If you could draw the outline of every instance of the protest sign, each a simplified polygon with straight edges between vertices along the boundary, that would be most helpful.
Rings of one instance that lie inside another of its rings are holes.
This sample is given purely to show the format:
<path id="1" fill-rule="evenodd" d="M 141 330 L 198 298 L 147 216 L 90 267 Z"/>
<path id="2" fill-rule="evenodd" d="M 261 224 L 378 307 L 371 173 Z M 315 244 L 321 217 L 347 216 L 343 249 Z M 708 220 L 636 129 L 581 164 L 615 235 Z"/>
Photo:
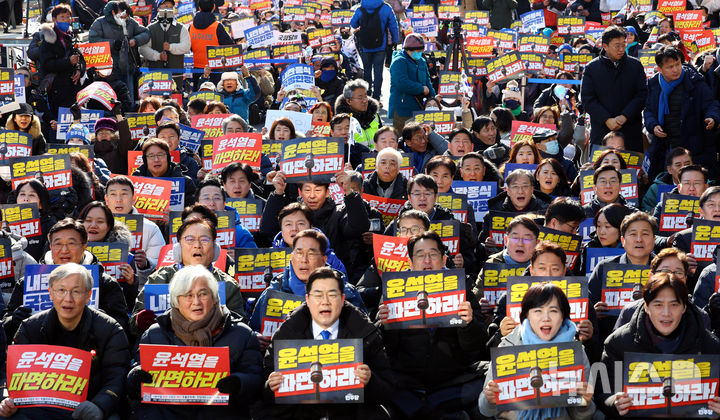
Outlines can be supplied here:
<path id="1" fill-rule="evenodd" d="M 429 230 L 436 232 L 440 237 L 448 252 L 452 256 L 456 256 L 459 252 L 461 222 L 455 219 L 450 220 L 443 220 L 435 222 L 431 222 Z"/>
<path id="2" fill-rule="evenodd" d="M 281 110 L 267 110 L 265 127 L 270 130 L 274 121 L 280 118 L 286 117 L 290 119 L 295 127 L 295 131 L 299 133 L 305 133 L 312 129 L 312 115 L 307 113 Z"/>
<path id="3" fill-rule="evenodd" d="M 142 383 L 141 392 L 141 399 L 142 403 L 181 405 L 228 405 L 230 395 L 220 393 L 217 388 L 217 382 L 230 374 L 229 347 L 202 347 L 140 344 L 139 349 L 141 368 L 152 376 L 152 383 Z"/>
<path id="4" fill-rule="evenodd" d="M 534 174 L 538 164 L 533 164 L 511 163 L 506 163 L 505 165 L 504 180 L 507 180 L 508 176 L 515 171 L 519 169 L 527 170 Z"/>
<path id="5" fill-rule="evenodd" d="M 543 226 L 541 226 L 538 241 L 546 240 L 557 244 L 561 246 L 565 252 L 567 258 L 566 265 L 569 270 L 573 270 L 578 262 L 578 257 L 581 251 L 582 245 L 582 237 L 580 236 L 556 230 Z"/>
<path id="6" fill-rule="evenodd" d="M 213 101 L 222 102 L 223 98 L 218 92 L 214 91 L 198 91 L 200 92 L 195 92 L 189 95 L 187 101 L 188 103 L 196 99 L 201 99 L 207 102 Z M 151 116 L 155 114 L 150 113 Z"/>
<path id="7" fill-rule="evenodd" d="M 259 231 L 260 222 L 264 206 L 264 200 L 257 198 L 250 198 L 238 199 L 228 198 L 226 201 L 226 206 L 229 206 L 235 209 L 239 215 L 239 220 L 242 226 L 243 226 L 251 232 L 255 232 Z"/>
<path id="8" fill-rule="evenodd" d="M 273 35 L 273 27 L 271 23 L 266 24 L 247 29 L 244 32 L 245 38 L 248 45 L 253 48 L 258 48 L 266 46 L 272 45 Z"/>
<path id="9" fill-rule="evenodd" d="M 207 172 L 211 172 L 212 167 L 213 153 L 213 139 L 201 139 L 201 145 L 198 154 L 202 161 L 202 169 Z"/>
<path id="10" fill-rule="evenodd" d="M 169 207 L 170 211 L 182 211 L 185 207 L 185 189 L 186 185 L 185 183 L 186 179 L 183 177 L 168 178 L 160 177 L 156 179 L 171 181 L 171 190 Z"/>
<path id="11" fill-rule="evenodd" d="M 468 204 L 473 208 L 475 219 L 477 221 L 482 221 L 485 215 L 488 211 L 487 200 L 493 197 L 497 194 L 497 182 L 481 181 L 453 181 L 452 186 L 452 190 L 456 193 L 466 195 Z"/>
<path id="12" fill-rule="evenodd" d="M 138 249 L 141 249 L 143 240 L 143 227 L 144 223 L 143 216 L 139 214 L 114 214 L 115 222 L 117 223 L 119 222 L 124 224 L 130 231 L 132 235 L 133 239 L 133 244 L 130 250 L 134 251 Z"/>
<path id="13" fill-rule="evenodd" d="M 113 62 L 111 54 L 110 44 L 107 40 L 103 42 L 78 44 L 78 48 L 82 53 L 87 69 L 94 67 L 98 69 L 108 69 L 113 67 Z"/>
<path id="14" fill-rule="evenodd" d="M 310 89 L 315 86 L 315 81 L 313 68 L 311 65 L 299 64 L 290 64 L 282 73 L 280 77 L 282 86 L 287 91 L 294 89 Z"/>
<path id="15" fill-rule="evenodd" d="M 438 36 L 438 19 L 434 17 L 430 17 L 428 18 L 411 18 L 411 25 L 413 32 L 428 37 L 434 37 Z"/>
<path id="16" fill-rule="evenodd" d="M 266 288 L 274 275 L 282 273 L 289 264 L 292 250 L 289 248 L 235 248 L 236 270 L 235 279 L 238 283 L 240 290 L 243 294 L 250 293 L 254 293 L 258 295 Z"/>
<path id="17" fill-rule="evenodd" d="M 173 92 L 173 84 L 172 75 L 170 72 L 160 71 L 151 71 L 153 72 L 144 73 L 140 78 L 138 82 L 138 95 L 142 97 L 144 95 L 154 95 L 158 96 L 169 95 Z"/>
<path id="18" fill-rule="evenodd" d="M 466 300 L 466 290 L 465 273 L 463 269 L 447 269 L 449 270 L 423 271 L 386 272 L 382 274 L 383 293 L 383 303 L 388 307 L 389 313 L 385 328 L 392 329 L 446 327 L 457 327 L 464 326 L 465 322 L 458 314 L 459 305 Z"/>
<path id="19" fill-rule="evenodd" d="M 526 69 L 529 74 L 538 76 L 543 74 L 544 68 L 544 54 L 535 53 L 529 52 L 523 52 L 519 54 L 521 59 L 525 63 Z"/>
<path id="20" fill-rule="evenodd" d="M 304 297 L 282 292 L 277 290 L 268 289 L 266 293 L 267 301 L 264 312 L 262 313 L 260 334 L 265 337 L 271 337 L 284 321 L 290 313 L 304 301 Z"/>
<path id="21" fill-rule="evenodd" d="M 657 72 L 657 66 L 654 59 L 656 51 L 652 50 L 647 50 L 643 49 L 638 51 L 638 58 L 642 64 L 645 71 L 646 78 L 650 78 L 654 76 Z"/>
<path id="22" fill-rule="evenodd" d="M 628 151 L 617 149 L 613 149 L 615 153 L 621 156 L 625 162 L 628 168 L 634 169 L 638 170 L 642 168 L 644 158 L 644 154 L 640 152 Z M 610 149 L 604 146 L 595 144 L 591 146 L 591 160 L 594 164 L 598 160 L 602 153 Z"/>
<path id="23" fill-rule="evenodd" d="M 562 36 L 568 36 L 584 35 L 585 31 L 585 17 L 577 16 L 558 16 L 557 23 L 558 30 L 558 34 Z"/>
<path id="24" fill-rule="evenodd" d="M 464 19 L 466 23 L 473 22 L 479 25 L 484 26 L 489 26 L 489 11 L 483 10 L 466 10 Z"/>
<path id="25" fill-rule="evenodd" d="M 625 252 L 624 248 L 590 248 L 590 247 L 586 249 L 586 269 L 585 273 L 589 275 L 593 272 L 596 266 L 601 262 L 610 258 L 624 254 Z"/>
<path id="26" fill-rule="evenodd" d="M 717 246 L 720 242 L 720 222 L 703 219 L 694 219 L 692 229 L 691 252 L 698 262 L 703 261 L 709 262 L 713 261 L 713 254 Z"/>
<path id="27" fill-rule="evenodd" d="M 355 370 L 363 361 L 363 347 L 361 339 L 317 340 L 308 340 L 278 340 L 274 342 L 274 371 L 282 374 L 283 382 L 275 393 L 275 404 L 324 403 L 362 403 L 364 399 L 364 387 L 355 374 Z"/>
<path id="28" fill-rule="evenodd" d="M 308 38 L 310 47 L 315 48 L 319 48 L 324 45 L 334 42 L 335 39 L 331 28 L 316 28 L 308 30 Z"/>
<path id="29" fill-rule="evenodd" d="M 38 179 L 50 191 L 72 187 L 71 165 L 69 155 L 43 155 L 38 156 L 10 158 L 10 164 L 12 183 L 12 188 L 16 189 L 19 184 L 30 179 Z"/>
<path id="30" fill-rule="evenodd" d="M 148 283 L 143 286 L 144 302 L 145 308 L 153 312 L 157 315 L 161 315 L 171 308 L 169 290 L 169 283 L 164 283 L 160 284 L 154 283 Z M 218 298 L 221 305 L 226 305 L 226 290 L 224 281 L 218 281 Z"/>
<path id="31" fill-rule="evenodd" d="M 312 124 L 311 137 L 331 137 L 331 127 L 329 122 L 313 121 Z"/>
<path id="32" fill-rule="evenodd" d="M 455 127 L 455 116 L 453 111 L 441 111 L 417 111 L 413 112 L 413 121 L 417 122 L 421 124 L 426 123 L 434 124 L 435 130 L 438 134 L 446 135 L 453 131 Z"/>
<path id="33" fill-rule="evenodd" d="M 639 207 L 637 175 L 637 171 L 633 169 L 621 169 L 620 171 L 622 176 L 620 182 L 620 196 L 624 197 L 627 202 L 635 207 Z M 580 171 L 581 191 L 581 205 L 589 204 L 595 196 L 595 187 L 593 178 L 594 170 L 585 170 Z"/>
<path id="34" fill-rule="evenodd" d="M 447 21 L 452 20 L 456 17 L 461 17 L 461 13 L 460 6 L 453 4 L 448 5 L 438 5 L 438 16 L 439 20 L 443 21 Z"/>
<path id="35" fill-rule="evenodd" d="M 542 54 L 547 54 L 549 51 L 549 41 L 546 37 L 539 35 L 523 35 L 519 37 L 518 52 L 532 52 Z"/>
<path id="36" fill-rule="evenodd" d="M 718 393 L 720 366 L 720 357 L 716 355 L 700 354 L 686 355 L 625 352 L 623 359 L 623 392 L 627 393 L 632 400 L 627 416 L 686 418 L 713 418 L 717 416 L 708 404 Z M 665 396 L 667 388 L 673 396 Z"/>
<path id="37" fill-rule="evenodd" d="M 53 307 L 49 292 L 48 278 L 51 272 L 60 265 L 46 264 L 32 264 L 25 266 L 25 274 L 23 286 L 23 305 L 31 308 L 34 314 L 35 313 L 49 309 Z M 82 265 L 91 273 L 93 280 L 93 284 L 91 296 L 88 306 L 97 309 L 99 294 L 99 269 L 97 265 Z"/>
<path id="38" fill-rule="evenodd" d="M 82 106 L 90 100 L 94 100 L 100 103 L 108 110 L 112 110 L 116 103 L 119 103 L 117 99 L 117 95 L 110 85 L 105 82 L 100 82 L 96 81 L 85 87 L 77 93 L 76 102 L 78 106 Z"/>
<path id="39" fill-rule="evenodd" d="M 528 289 L 533 286 L 545 282 L 551 283 L 559 287 L 565 294 L 568 299 L 570 306 L 570 320 L 577 323 L 588 318 L 588 308 L 589 304 L 588 295 L 588 284 L 586 276 L 563 276 L 559 277 L 541 276 L 509 276 L 507 280 L 506 304 L 507 316 L 511 318 L 516 322 L 520 323 L 521 304 L 524 296 Z"/>
<path id="40" fill-rule="evenodd" d="M 518 213 L 489 210 L 490 217 L 489 236 L 501 249 L 504 246 L 507 227 L 511 220 L 518 215 Z"/>
<path id="41" fill-rule="evenodd" d="M 32 153 L 32 147 L 33 141 L 32 136 L 28 133 L 17 131 L 0 129 L 0 159 L 4 160 L 8 158 L 21 157 L 29 157 Z"/>
<path id="42" fill-rule="evenodd" d="M 370 206 L 379 211 L 382 215 L 384 225 L 389 225 L 399 214 L 406 201 L 402 199 L 394 199 L 376 196 L 364 193 L 363 192 L 362 198 L 368 202 Z"/>
<path id="43" fill-rule="evenodd" d="M 348 27 L 350 26 L 350 22 L 355 12 L 351 10 L 331 10 L 331 24 L 333 28 Z"/>
<path id="44" fill-rule="evenodd" d="M 127 113 L 126 118 L 132 141 L 137 141 L 146 136 L 155 137 L 156 133 L 157 123 L 156 124 L 154 113 Z"/>
<path id="45" fill-rule="evenodd" d="M 0 289 L 11 289 L 15 286 L 14 265 L 13 260 L 11 239 L 8 237 L 0 238 Z"/>
<path id="46" fill-rule="evenodd" d="M 475 57 L 493 57 L 493 50 L 495 47 L 494 38 L 487 36 L 482 37 L 467 37 L 466 50 L 470 56 Z"/>
<path id="47" fill-rule="evenodd" d="M 520 16 L 523 28 L 528 30 L 529 33 L 536 33 L 545 27 L 544 10 L 540 9 L 524 13 Z"/>
<path id="48" fill-rule="evenodd" d="M 688 228 L 687 222 L 688 218 L 699 217 L 699 197 L 677 194 L 666 193 L 662 195 L 661 207 L 661 211 L 659 223 L 659 231 L 665 233 L 671 233 L 680 231 Z"/>
<path id="49" fill-rule="evenodd" d="M 631 264 L 610 263 L 602 265 L 601 280 L 603 281 L 600 301 L 607 303 L 609 309 L 606 313 L 611 316 L 618 316 L 621 310 L 630 303 L 640 298 L 641 289 L 649 279 L 650 275 L 650 270 L 648 266 Z"/>
<path id="50" fill-rule="evenodd" d="M 398 272 L 410 269 L 410 262 L 408 256 L 407 243 L 408 237 L 400 237 L 388 236 L 377 234 L 373 234 L 373 248 L 375 263 L 378 272 L 381 276 L 385 272 Z"/>
<path id="51" fill-rule="evenodd" d="M 487 34 L 493 37 L 496 42 L 498 49 L 503 50 L 509 50 L 514 49 L 514 44 L 517 33 L 511 30 L 496 30 L 488 29 Z"/>
<path id="52" fill-rule="evenodd" d="M 25 76 L 24 74 L 14 74 L 14 84 L 15 102 L 22 103 L 27 103 L 26 95 Z"/>
<path id="53" fill-rule="evenodd" d="M 23 204 L 4 204 L 0 205 L 0 211 L 2 215 L 2 221 L 8 223 L 10 231 L 15 235 L 27 238 L 37 237 L 41 236 L 40 219 L 38 205 L 35 203 L 25 203 Z"/>
<path id="54" fill-rule="evenodd" d="M 541 128 L 549 129 L 554 131 L 558 128 L 553 124 L 544 124 L 513 120 L 511 126 L 510 141 L 511 145 L 521 140 L 528 141 L 532 140 L 532 137 L 537 130 Z"/>
<path id="55" fill-rule="evenodd" d="M 296 44 L 291 45 L 274 45 L 272 48 L 272 54 L 273 58 L 278 59 L 299 59 L 303 56 L 303 52 L 302 45 Z M 284 64 L 276 64 L 276 66 L 281 66 Z"/>
<path id="56" fill-rule="evenodd" d="M 91 369 L 91 352 L 75 348 L 42 344 L 31 345 L 9 345 L 7 351 L 7 390 L 9 395 L 16 407 L 55 407 L 68 410 L 73 410 L 81 403 L 87 399 L 88 386 Z"/>
<path id="57" fill-rule="evenodd" d="M 657 12 L 661 13 L 667 16 L 672 15 L 676 12 L 678 12 L 686 10 L 686 3 L 682 0 L 659 0 L 657 6 Z"/>
<path id="58" fill-rule="evenodd" d="M 468 205 L 466 196 L 451 191 L 447 193 L 438 193 L 436 203 L 449 210 L 453 213 L 455 219 L 464 223 L 468 223 Z"/>
<path id="59" fill-rule="evenodd" d="M 491 360 L 493 380 L 498 384 L 500 391 L 496 396 L 497 408 L 500 411 L 526 410 L 549 407 L 579 406 L 584 404 L 584 399 L 575 393 L 585 380 L 585 354 L 579 341 L 558 343 L 548 343 L 533 345 L 521 345 L 491 348 Z M 538 388 L 531 386 L 536 381 L 541 384 Z"/>
<path id="60" fill-rule="evenodd" d="M 439 79 L 438 90 L 437 94 L 446 100 L 450 101 L 458 99 L 463 96 L 463 92 L 466 88 L 467 81 L 460 72 L 456 71 L 451 72 L 449 71 L 440 72 Z M 451 112 L 453 115 L 452 121 L 454 121 L 454 112 Z M 439 132 L 441 134 L 445 134 L 447 133 Z"/>
<path id="61" fill-rule="evenodd" d="M 202 139 L 204 138 L 205 132 L 182 124 L 178 124 L 181 130 L 179 142 L 179 146 L 188 149 L 194 153 L 197 153 L 201 144 Z"/>
<path id="62" fill-rule="evenodd" d="M 73 122 L 73 117 L 69 108 L 60 107 L 58 110 L 58 121 L 56 138 L 60 140 L 66 140 L 66 134 Z M 94 133 L 94 127 L 97 120 L 103 117 L 103 110 L 93 110 L 81 109 L 81 118 L 79 122 L 87 128 L 90 133 Z"/>
<path id="63" fill-rule="evenodd" d="M 305 182 L 330 183 L 335 174 L 342 170 L 344 162 L 344 147 L 343 140 L 339 138 L 297 138 L 282 142 L 282 159 L 280 163 L 280 170 L 285 174 L 287 183 L 300 183 Z"/>
<path id="64" fill-rule="evenodd" d="M 507 278 L 514 276 L 523 276 L 527 266 L 523 264 L 511 264 L 489 263 L 486 262 L 481 273 L 483 284 L 483 297 L 495 308 L 502 296 L 506 294 L 507 289 Z"/>
<path id="65" fill-rule="evenodd" d="M 138 168 L 144 164 L 143 155 L 143 151 L 127 151 L 128 161 L 128 165 L 127 174 L 133 174 Z M 170 151 L 171 162 L 178 164 L 180 163 L 180 150 Z"/>
<path id="66" fill-rule="evenodd" d="M 204 139 L 214 139 L 223 135 L 222 126 L 223 120 L 232 114 L 203 114 L 201 115 L 193 115 L 191 118 L 191 126 L 196 129 L 204 131 L 205 133 Z"/>
<path id="67" fill-rule="evenodd" d="M 232 133 L 213 139 L 213 152 L 212 171 L 217 174 L 225 167 L 235 162 L 244 163 L 250 165 L 255 171 L 259 171 L 262 151 L 262 135 L 259 133 Z"/>
<path id="68" fill-rule="evenodd" d="M 563 65 L 563 70 L 567 72 L 573 72 L 578 73 L 595 57 L 591 54 L 575 54 L 567 53 L 563 55 L 562 59 Z"/>
<path id="69" fill-rule="evenodd" d="M 170 199 L 172 190 L 172 186 L 170 181 L 154 178 L 135 176 L 128 176 L 134 186 L 134 206 L 139 213 L 151 218 L 161 218 L 166 219 L 169 212 Z"/>
<path id="70" fill-rule="evenodd" d="M 229 211 L 223 210 L 214 212 L 218 219 L 216 230 L 217 230 L 217 236 L 216 243 L 222 248 L 233 248 L 236 242 L 235 233 L 236 233 L 235 224 L 236 212 L 233 210 Z"/>
<path id="71" fill-rule="evenodd" d="M 703 10 L 685 10 L 674 13 L 674 24 L 675 30 L 697 30 L 703 28 Z"/>
<path id="72" fill-rule="evenodd" d="M 15 95 L 15 91 L 14 70 L 10 68 L 0 68 L 0 104 L 12 103 L 16 101 Z"/>
<path id="73" fill-rule="evenodd" d="M 117 242 L 88 242 L 86 250 L 94 255 L 102 265 L 106 273 L 120 282 L 126 281 L 124 280 L 120 267 L 125 264 L 128 264 L 129 246 L 127 243 Z"/>

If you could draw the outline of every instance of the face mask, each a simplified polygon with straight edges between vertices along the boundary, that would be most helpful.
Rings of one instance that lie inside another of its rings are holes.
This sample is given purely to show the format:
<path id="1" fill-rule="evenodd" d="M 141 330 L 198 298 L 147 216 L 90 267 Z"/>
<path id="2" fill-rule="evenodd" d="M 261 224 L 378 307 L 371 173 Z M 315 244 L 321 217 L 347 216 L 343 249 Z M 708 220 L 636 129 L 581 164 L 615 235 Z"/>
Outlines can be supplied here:
<path id="1" fill-rule="evenodd" d="M 114 18 L 115 22 L 119 25 L 121 26 L 125 26 L 125 20 L 119 15 L 115 15 Z"/>
<path id="2" fill-rule="evenodd" d="M 508 100 L 504 101 L 504 104 L 508 109 L 513 110 L 519 107 L 520 106 L 520 102 L 516 100 L 510 99 L 512 100 Z"/>
<path id="3" fill-rule="evenodd" d="M 422 57 L 422 52 L 420 51 L 415 51 L 411 53 L 411 57 L 416 61 L 421 59 Z"/>
<path id="4" fill-rule="evenodd" d="M 557 140 L 552 140 L 554 141 L 547 142 L 546 145 L 546 153 L 550 154 L 551 155 L 555 155 L 559 153 L 559 144 Z"/>
<path id="5" fill-rule="evenodd" d="M 341 32 L 341 37 L 344 39 L 348 39 L 350 35 L 348 32 Z"/>
<path id="6" fill-rule="evenodd" d="M 336 70 L 322 70 L 321 72 L 320 79 L 324 82 L 328 82 L 334 78 L 336 76 L 337 72 Z"/>
<path id="7" fill-rule="evenodd" d="M 99 141 L 95 142 L 94 146 L 94 150 L 96 154 L 97 153 L 101 154 L 110 152 L 114 150 L 115 146 L 114 142 L 112 140 L 108 141 Z"/>
<path id="8" fill-rule="evenodd" d="M 68 31 L 70 27 L 70 23 L 68 22 L 56 22 L 57 27 L 60 31 L 64 32 L 68 32 Z"/>
<path id="9" fill-rule="evenodd" d="M 434 106 L 430 106 L 425 108 L 426 111 L 439 111 L 440 109 L 438 107 Z"/>

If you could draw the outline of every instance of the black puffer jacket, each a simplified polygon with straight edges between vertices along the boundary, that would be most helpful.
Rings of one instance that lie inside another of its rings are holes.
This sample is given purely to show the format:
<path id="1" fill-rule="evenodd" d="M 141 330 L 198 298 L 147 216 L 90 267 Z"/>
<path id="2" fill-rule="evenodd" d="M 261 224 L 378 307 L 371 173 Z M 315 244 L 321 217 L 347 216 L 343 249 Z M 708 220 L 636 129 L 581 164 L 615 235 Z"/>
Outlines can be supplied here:
<path id="1" fill-rule="evenodd" d="M 122 328 L 114 319 L 99 311 L 86 307 L 79 324 L 73 331 L 69 332 L 63 328 L 58 319 L 57 313 L 54 308 L 38 313 L 23 321 L 14 339 L 14 344 L 33 344 L 60 345 L 95 352 L 92 358 L 87 398 L 101 409 L 107 418 L 117 410 L 124 396 L 124 378 L 128 368 L 130 357 L 127 338 Z M 41 410 L 54 410 L 39 408 L 24 408 L 19 411 L 31 418 L 40 418 Z M 61 413 L 67 410 L 58 409 Z"/>
<path id="2" fill-rule="evenodd" d="M 361 404 L 341 404 L 317 406 L 301 405 L 278 405 L 266 407 L 261 418 L 306 419 L 322 417 L 326 410 L 330 413 L 330 418 L 355 419 L 365 419 L 384 418 L 377 413 L 379 404 L 388 402 L 394 390 L 394 381 L 389 360 L 384 348 L 381 333 L 365 314 L 349 303 L 345 302 L 339 317 L 338 339 L 363 339 L 363 363 L 370 367 L 372 374 L 369 382 L 365 388 L 365 402 Z M 276 340 L 303 339 L 313 339 L 312 319 L 308 305 L 304 303 L 295 309 L 275 333 L 272 341 L 265 354 L 264 367 L 266 378 L 274 369 L 274 344 Z M 270 404 L 273 400 L 272 393 L 266 385 L 265 390 L 265 400 Z"/>
<path id="3" fill-rule="evenodd" d="M 392 190 L 389 197 L 385 195 L 385 198 L 407 200 L 407 180 L 402 173 L 399 173 L 392 185 Z M 379 179 L 377 171 L 373 171 L 368 178 L 363 183 L 363 193 L 378 196 L 383 196 L 378 192 L 379 186 Z"/>
<path id="4" fill-rule="evenodd" d="M 501 192 L 496 196 L 488 200 L 488 210 L 493 211 L 510 212 L 520 214 L 531 213 L 544 215 L 547 208 L 552 200 L 552 197 L 538 190 L 533 190 L 533 196 L 528 205 L 523 211 L 518 211 L 512 203 L 506 191 Z M 479 237 L 479 242 L 482 243 L 488 238 L 491 224 L 491 216 L 489 212 L 483 217 L 483 228 Z"/>
<path id="5" fill-rule="evenodd" d="M 197 406 L 141 404 L 138 413 L 140 419 L 166 420 L 175 419 L 249 419 L 248 406 L 255 401 L 261 392 L 263 380 L 262 375 L 262 357 L 257 339 L 250 329 L 242 321 L 242 317 L 221 306 L 224 321 L 222 329 L 212 337 L 212 347 L 229 347 L 230 374 L 237 377 L 241 380 L 241 388 L 239 393 L 230 395 L 230 403 L 226 406 Z M 150 327 L 143 335 L 138 343 L 142 344 L 185 346 L 186 345 L 173 331 L 170 319 L 170 310 L 157 317 L 157 322 Z M 134 360 L 139 360 L 139 346 L 134 351 Z"/>

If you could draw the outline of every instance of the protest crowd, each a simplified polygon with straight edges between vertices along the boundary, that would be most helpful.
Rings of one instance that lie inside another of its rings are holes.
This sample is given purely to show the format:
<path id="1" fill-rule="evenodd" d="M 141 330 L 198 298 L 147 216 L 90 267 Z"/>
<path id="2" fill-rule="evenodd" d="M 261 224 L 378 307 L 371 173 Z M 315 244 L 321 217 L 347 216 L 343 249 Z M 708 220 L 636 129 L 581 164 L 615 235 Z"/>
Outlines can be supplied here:
<path id="1" fill-rule="evenodd" d="M 142 0 L 7 1 L 0 3 L 0 20 L 32 21 L 29 43 L 22 51 L 4 45 L 0 62 L 0 252 L 0 419 L 587 419 L 720 417 L 720 277 L 716 271 L 720 228 L 720 1 L 704 0 Z"/>

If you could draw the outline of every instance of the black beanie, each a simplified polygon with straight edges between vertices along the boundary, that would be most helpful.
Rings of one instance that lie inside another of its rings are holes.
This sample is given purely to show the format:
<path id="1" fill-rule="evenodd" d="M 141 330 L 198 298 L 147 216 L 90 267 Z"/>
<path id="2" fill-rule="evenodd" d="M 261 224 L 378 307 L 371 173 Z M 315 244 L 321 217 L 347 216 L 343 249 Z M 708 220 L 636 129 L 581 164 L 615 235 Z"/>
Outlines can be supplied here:
<path id="1" fill-rule="evenodd" d="M 214 8 L 214 1 L 212 0 L 199 0 L 198 5 L 200 10 L 204 12 L 212 12 Z"/>

